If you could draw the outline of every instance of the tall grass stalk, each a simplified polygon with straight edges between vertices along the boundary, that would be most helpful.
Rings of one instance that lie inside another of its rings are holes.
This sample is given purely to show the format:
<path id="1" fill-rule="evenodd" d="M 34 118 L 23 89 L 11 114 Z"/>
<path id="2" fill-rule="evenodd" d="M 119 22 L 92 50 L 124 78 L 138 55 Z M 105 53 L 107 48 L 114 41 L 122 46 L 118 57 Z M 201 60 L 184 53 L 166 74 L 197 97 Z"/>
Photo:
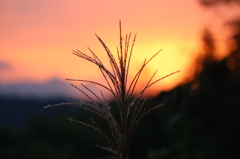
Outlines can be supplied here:
<path id="1" fill-rule="evenodd" d="M 117 104 L 119 119 L 112 113 L 111 108 L 112 108 L 106 100 L 104 94 L 98 95 L 85 85 L 81 83 L 81 88 L 71 84 L 76 89 L 86 96 L 89 102 L 79 99 L 72 98 L 74 102 L 56 104 L 46 106 L 45 108 L 65 105 L 78 107 L 93 113 L 105 120 L 111 132 L 111 136 L 105 132 L 93 118 L 90 118 L 91 124 L 87 123 L 70 118 L 67 118 L 70 120 L 91 128 L 99 133 L 104 137 L 108 144 L 109 147 L 97 146 L 112 153 L 112 156 L 106 157 L 109 159 L 127 159 L 129 154 L 130 148 L 134 134 L 142 118 L 152 111 L 162 106 L 163 104 L 157 105 L 144 110 L 144 104 L 146 99 L 142 100 L 144 92 L 151 86 L 163 79 L 180 71 L 177 71 L 169 74 L 163 77 L 153 81 L 154 76 L 156 75 L 157 71 L 151 76 L 145 86 L 137 94 L 135 91 L 139 79 L 144 69 L 150 61 L 158 55 L 161 50 L 152 56 L 149 60 L 145 59 L 141 67 L 132 80 L 128 81 L 129 70 L 135 41 L 136 39 L 136 33 L 131 41 L 132 34 L 126 34 L 125 39 L 122 36 L 121 20 L 119 23 L 120 33 L 120 46 L 117 50 L 117 61 L 114 57 L 112 53 L 100 37 L 96 35 L 97 38 L 105 50 L 111 66 L 110 70 L 106 68 L 104 63 L 99 58 L 90 48 L 88 48 L 92 55 L 92 57 L 78 50 L 73 50 L 73 54 L 94 64 L 98 67 L 102 75 L 106 82 L 106 86 L 95 81 L 76 79 L 66 79 L 69 81 L 77 81 L 97 85 L 110 92 L 113 96 L 113 98 Z M 91 98 L 95 96 L 95 100 Z"/>

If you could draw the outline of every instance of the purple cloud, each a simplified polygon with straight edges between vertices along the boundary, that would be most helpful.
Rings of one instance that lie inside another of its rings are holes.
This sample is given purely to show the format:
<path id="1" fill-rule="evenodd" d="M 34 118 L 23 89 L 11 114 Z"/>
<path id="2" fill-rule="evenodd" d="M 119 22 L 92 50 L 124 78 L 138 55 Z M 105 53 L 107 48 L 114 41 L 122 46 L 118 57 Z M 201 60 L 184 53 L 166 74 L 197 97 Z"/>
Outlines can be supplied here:
<path id="1" fill-rule="evenodd" d="M 1 72 L 3 70 L 11 70 L 12 68 L 12 66 L 10 65 L 11 64 L 5 61 L 1 61 L 0 59 L 0 68 Z"/>

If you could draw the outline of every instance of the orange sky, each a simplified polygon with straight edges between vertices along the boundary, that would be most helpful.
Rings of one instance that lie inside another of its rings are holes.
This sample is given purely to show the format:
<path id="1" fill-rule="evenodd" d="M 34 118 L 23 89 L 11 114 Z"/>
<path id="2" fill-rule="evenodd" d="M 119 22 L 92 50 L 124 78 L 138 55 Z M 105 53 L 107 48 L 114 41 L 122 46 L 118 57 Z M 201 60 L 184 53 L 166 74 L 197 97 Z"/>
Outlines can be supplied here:
<path id="1" fill-rule="evenodd" d="M 122 20 L 123 33 L 138 33 L 137 40 L 135 44 L 133 59 L 131 67 L 133 73 L 137 71 L 145 58 L 148 58 L 160 49 L 163 49 L 156 59 L 154 59 L 145 72 L 144 77 L 140 82 L 144 84 L 146 76 L 150 76 L 158 68 L 157 78 L 177 70 L 181 70 L 181 72 L 158 83 L 152 90 L 156 92 L 164 90 L 168 90 L 185 81 L 187 77 L 192 76 L 191 67 L 200 50 L 201 45 L 200 41 L 203 28 L 207 26 L 214 29 L 216 33 L 221 31 L 222 19 L 232 17 L 236 12 L 236 8 L 232 9 L 227 14 L 218 14 L 218 16 L 201 8 L 196 0 L 171 0 L 167 1 L 161 0 L 154 0 L 150 1 L 142 0 L 133 0 L 129 1 L 125 0 L 118 1 L 106 0 L 90 0 L 86 1 L 80 0 L 9 0 L 7 1 L 0 1 L 0 18 L 1 22 L 0 29 L 0 60 L 9 64 L 9 69 L 5 70 L 0 70 L 0 84 L 18 84 L 24 82 L 44 83 L 53 78 L 65 79 L 66 78 L 93 79 L 101 80 L 98 76 L 97 68 L 93 65 L 71 54 L 71 49 L 77 49 L 89 54 L 87 47 L 89 47 L 104 61 L 106 58 L 104 51 L 94 35 L 95 32 L 100 36 L 113 52 L 116 52 L 116 48 L 119 44 L 119 34 L 118 21 Z M 227 49 L 222 44 L 228 35 L 228 32 L 220 33 L 219 37 L 219 56 Z"/>

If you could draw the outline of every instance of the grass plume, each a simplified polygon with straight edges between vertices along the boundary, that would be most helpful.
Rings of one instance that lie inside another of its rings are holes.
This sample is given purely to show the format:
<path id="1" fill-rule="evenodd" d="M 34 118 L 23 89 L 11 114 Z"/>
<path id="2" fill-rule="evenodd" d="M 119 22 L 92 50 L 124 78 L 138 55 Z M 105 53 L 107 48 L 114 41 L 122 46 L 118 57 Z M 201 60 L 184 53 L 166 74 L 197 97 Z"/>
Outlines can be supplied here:
<path id="1" fill-rule="evenodd" d="M 144 93 L 149 87 L 163 79 L 180 71 L 176 71 L 154 81 L 153 80 L 157 70 L 149 79 L 145 86 L 142 90 L 135 94 L 135 90 L 142 72 L 149 62 L 157 56 L 162 51 L 160 50 L 149 59 L 150 60 L 145 59 L 141 67 L 132 80 L 128 81 L 129 70 L 135 41 L 137 33 L 134 35 L 131 41 L 132 35 L 127 33 L 124 40 L 122 36 L 121 20 L 119 23 L 120 35 L 120 45 L 117 49 L 117 61 L 114 57 L 112 53 L 107 46 L 99 36 L 95 34 L 97 38 L 102 45 L 106 52 L 111 68 L 107 69 L 97 55 L 89 48 L 88 48 L 92 55 L 90 56 L 78 50 L 73 50 L 73 54 L 96 65 L 99 69 L 106 82 L 106 86 L 95 81 L 78 79 L 66 79 L 69 81 L 77 81 L 85 83 L 89 83 L 97 85 L 108 91 L 113 95 L 113 99 L 116 101 L 120 118 L 119 120 L 111 113 L 111 105 L 107 102 L 103 93 L 101 91 L 101 96 L 98 95 L 85 85 L 81 83 L 81 89 L 75 85 L 70 84 L 76 89 L 84 95 L 85 95 L 89 102 L 84 101 L 79 99 L 71 98 L 74 102 L 51 105 L 46 106 L 45 108 L 49 107 L 67 105 L 81 108 L 94 114 L 105 120 L 111 132 L 111 136 L 108 135 L 99 125 L 94 119 L 90 118 L 91 123 L 87 123 L 70 118 L 68 118 L 69 120 L 91 128 L 99 133 L 104 137 L 108 144 L 109 147 L 97 146 L 112 153 L 112 156 L 106 158 L 111 159 L 127 159 L 129 154 L 131 143 L 135 132 L 142 118 L 152 111 L 162 106 L 164 104 L 160 104 L 144 110 L 144 104 L 147 99 L 141 100 Z M 95 100 L 90 96 L 93 96 L 97 99 Z"/>

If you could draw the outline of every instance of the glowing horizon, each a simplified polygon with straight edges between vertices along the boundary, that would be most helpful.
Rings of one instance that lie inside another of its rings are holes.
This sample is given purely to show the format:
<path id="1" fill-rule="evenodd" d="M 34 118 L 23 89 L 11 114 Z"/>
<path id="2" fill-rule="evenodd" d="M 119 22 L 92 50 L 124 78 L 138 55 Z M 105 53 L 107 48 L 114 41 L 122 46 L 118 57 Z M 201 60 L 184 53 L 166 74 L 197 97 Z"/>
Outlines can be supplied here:
<path id="1" fill-rule="evenodd" d="M 55 0 L 11 0 L 11 1 L 0 1 L 0 17 L 2 20 L 0 43 L 1 52 L 0 61 L 4 61 L 10 65 L 10 69 L 1 71 L 0 82 L 5 85 L 27 82 L 43 83 L 53 78 L 66 79 L 66 78 L 91 79 L 104 80 L 99 78 L 100 74 L 95 66 L 88 62 L 78 58 L 71 54 L 71 49 L 75 50 L 77 49 L 87 54 L 91 54 L 86 48 L 89 47 L 106 63 L 107 59 L 103 48 L 94 35 L 95 33 L 101 37 L 114 54 L 119 43 L 119 34 L 118 21 L 122 20 L 123 35 L 127 33 L 138 34 L 133 53 L 130 78 L 137 71 L 145 58 L 149 58 L 159 50 L 163 49 L 159 55 L 149 65 L 144 73 L 144 77 L 140 79 L 139 86 L 143 85 L 151 76 L 154 71 L 159 70 L 156 79 L 178 70 L 182 72 L 165 79 L 149 90 L 150 95 L 155 95 L 161 91 L 171 90 L 178 85 L 189 81 L 194 73 L 193 65 L 196 58 L 201 52 L 201 34 L 205 26 L 214 19 L 218 22 L 216 26 L 212 24 L 216 31 L 221 31 L 221 23 L 218 18 L 205 12 L 196 1 L 187 0 L 183 1 L 155 1 L 150 3 L 145 1 L 127 1 L 115 2 L 107 0 L 101 1 L 71 1 L 63 0 L 59 1 Z M 225 56 L 227 48 L 222 45 L 221 52 L 217 55 L 219 59 Z M 226 39 L 227 33 L 221 36 L 219 44 Z"/>

